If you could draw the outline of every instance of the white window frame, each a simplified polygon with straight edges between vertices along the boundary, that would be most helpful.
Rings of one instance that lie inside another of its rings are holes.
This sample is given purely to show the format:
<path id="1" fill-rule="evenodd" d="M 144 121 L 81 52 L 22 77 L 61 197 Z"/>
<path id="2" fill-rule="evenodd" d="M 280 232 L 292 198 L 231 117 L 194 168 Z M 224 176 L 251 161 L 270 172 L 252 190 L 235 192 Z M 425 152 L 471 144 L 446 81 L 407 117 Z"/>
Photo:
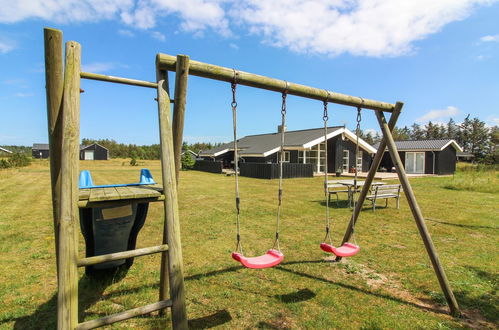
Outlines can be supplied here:
<path id="1" fill-rule="evenodd" d="M 350 152 L 347 148 L 346 151 L 344 148 L 342 155 L 342 168 L 343 172 L 349 173 L 349 164 Z M 346 159 L 346 163 L 345 161 Z"/>
<path id="2" fill-rule="evenodd" d="M 283 163 L 289 163 L 290 161 L 290 151 L 284 151 L 284 158 Z M 278 162 L 279 162 L 281 158 L 281 154 L 279 151 L 278 156 Z"/>
<path id="3" fill-rule="evenodd" d="M 406 172 L 409 174 L 423 174 L 425 173 L 426 163 L 426 153 L 424 152 L 406 152 L 405 155 L 405 169 L 407 169 L 407 165 L 408 159 L 409 154 L 415 155 L 413 157 L 413 167 L 411 167 L 415 170 L 412 172 Z M 416 170 L 417 158 L 417 154 L 423 154 L 423 165 L 422 172 L 417 172 Z"/>
<path id="4" fill-rule="evenodd" d="M 362 167 L 363 161 L 362 163 L 363 157 L 363 151 L 361 150 L 359 150 L 359 152 L 356 163 L 356 167 L 358 172 L 362 172 Z"/>

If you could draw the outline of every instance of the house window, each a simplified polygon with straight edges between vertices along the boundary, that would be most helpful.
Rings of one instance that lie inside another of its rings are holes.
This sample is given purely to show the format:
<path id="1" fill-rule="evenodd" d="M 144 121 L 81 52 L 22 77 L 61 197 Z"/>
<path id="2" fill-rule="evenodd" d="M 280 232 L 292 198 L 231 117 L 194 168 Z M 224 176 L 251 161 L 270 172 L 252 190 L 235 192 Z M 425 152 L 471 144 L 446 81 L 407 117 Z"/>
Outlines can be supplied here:
<path id="1" fill-rule="evenodd" d="M 362 163 L 363 155 L 361 150 L 359 150 L 359 151 L 356 164 L 357 171 L 360 172 L 362 171 Z"/>
<path id="2" fill-rule="evenodd" d="M 325 169 L 326 156 L 325 147 L 325 143 L 321 143 L 314 146 L 309 150 L 299 151 L 298 154 L 298 162 L 303 163 L 314 164 L 315 166 L 314 172 L 323 172 Z"/>
<path id="3" fill-rule="evenodd" d="M 290 152 L 288 151 L 284 151 L 284 157 L 283 162 L 287 162 L 288 164 L 290 161 Z M 281 154 L 279 151 L 278 156 L 278 160 L 279 162 L 281 158 Z"/>
<path id="4" fill-rule="evenodd" d="M 349 150 L 343 150 L 343 162 L 342 164 L 343 172 L 349 172 Z"/>

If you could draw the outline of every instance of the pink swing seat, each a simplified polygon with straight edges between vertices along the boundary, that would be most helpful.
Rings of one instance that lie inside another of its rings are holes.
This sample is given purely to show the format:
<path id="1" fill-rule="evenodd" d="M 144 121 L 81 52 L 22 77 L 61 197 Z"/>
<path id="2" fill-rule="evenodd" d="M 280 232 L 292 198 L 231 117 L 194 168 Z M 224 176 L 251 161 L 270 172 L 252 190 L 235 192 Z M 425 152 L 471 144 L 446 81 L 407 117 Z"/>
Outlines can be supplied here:
<path id="1" fill-rule="evenodd" d="M 360 246 L 350 243 L 346 242 L 340 247 L 336 248 L 333 246 L 329 244 L 325 243 L 321 243 L 320 246 L 323 251 L 330 253 L 332 253 L 339 257 L 348 257 L 356 255 L 360 250 Z"/>
<path id="2" fill-rule="evenodd" d="M 269 268 L 278 265 L 284 259 L 284 255 L 278 250 L 270 249 L 263 255 L 256 257 L 252 257 L 248 258 L 237 252 L 232 252 L 232 258 L 237 261 L 241 263 L 244 267 L 254 269 L 258 269 Z"/>

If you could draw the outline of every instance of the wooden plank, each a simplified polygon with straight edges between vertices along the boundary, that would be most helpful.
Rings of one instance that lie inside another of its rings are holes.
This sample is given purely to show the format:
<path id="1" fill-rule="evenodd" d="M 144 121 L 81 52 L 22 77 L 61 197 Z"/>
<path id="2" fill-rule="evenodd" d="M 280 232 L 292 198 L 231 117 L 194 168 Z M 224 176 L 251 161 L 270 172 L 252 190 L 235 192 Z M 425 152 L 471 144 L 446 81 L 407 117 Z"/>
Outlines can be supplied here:
<path id="1" fill-rule="evenodd" d="M 118 200 L 121 198 L 119 193 L 117 191 L 116 187 L 108 187 L 103 189 L 106 197 L 106 200 Z"/>
<path id="2" fill-rule="evenodd" d="M 407 176 L 392 135 L 391 134 L 390 129 L 382 112 L 376 111 L 376 116 L 381 129 L 392 160 L 396 169 L 398 176 L 415 221 L 418 229 L 421 236 L 439 282 L 441 288 L 445 296 L 452 315 L 456 316 L 460 316 L 460 310 L 456 299 L 451 288 L 446 275 L 435 248 L 430 234 L 427 229 L 425 221 Z"/>
<path id="3" fill-rule="evenodd" d="M 48 135 L 50 154 L 50 162 L 51 184 L 52 197 L 53 219 L 55 240 L 56 260 L 58 255 L 58 231 L 60 215 L 59 216 L 60 206 L 61 165 L 62 135 L 62 113 L 61 108 L 63 92 L 63 73 L 62 42 L 63 36 L 62 31 L 54 29 L 44 28 L 45 67 L 46 91 L 47 106 Z"/>
<path id="4" fill-rule="evenodd" d="M 89 200 L 90 202 L 94 202 L 106 200 L 105 191 L 104 193 L 104 188 L 94 188 L 90 189 L 90 195 Z"/>
<path id="5" fill-rule="evenodd" d="M 163 253 L 162 256 L 160 286 L 160 298 L 167 295 L 165 288 L 167 281 L 169 284 L 169 289 L 172 302 L 172 325 L 174 329 L 188 329 L 184 287 L 183 264 L 180 230 L 177 190 L 175 171 L 175 164 L 172 131 L 172 127 L 170 119 L 170 105 L 169 100 L 167 74 L 159 69 L 159 62 L 160 58 L 158 54 L 156 61 L 157 68 L 156 73 L 158 84 L 157 94 L 158 104 L 158 115 L 159 119 L 162 180 L 164 187 L 164 193 L 165 197 L 164 206 L 165 221 L 163 235 L 163 244 L 168 244 L 169 248 L 168 253 Z M 165 278 L 168 274 L 168 280 Z"/>
<path id="6" fill-rule="evenodd" d="M 172 306 L 172 300 L 164 300 L 155 303 L 111 315 L 101 318 L 85 322 L 78 324 L 76 329 L 81 330 L 92 329 L 117 322 L 132 318 L 138 316 L 146 314 L 162 309 Z"/>
<path id="7" fill-rule="evenodd" d="M 90 190 L 92 189 L 79 189 L 79 198 L 80 202 L 82 200 L 88 200 L 90 196 Z"/>
<path id="8" fill-rule="evenodd" d="M 79 211 L 77 205 L 79 196 L 78 187 L 79 163 L 79 155 L 80 151 L 79 144 L 80 94 L 80 84 L 81 46 L 75 42 L 67 42 L 66 46 L 63 103 L 63 142 L 61 156 L 61 195 L 59 228 L 58 289 L 58 302 L 57 325 L 58 329 L 74 329 L 78 323 L 78 276 L 76 263 L 77 259 L 77 238 L 79 218 Z"/>
<path id="9" fill-rule="evenodd" d="M 140 80 L 112 76 L 93 73 L 85 72 L 80 73 L 81 78 L 109 82 L 130 85 L 144 87 L 152 88 L 157 89 L 157 84 L 153 82 L 144 81 Z"/>
<path id="10" fill-rule="evenodd" d="M 172 126 L 173 132 L 173 140 L 175 163 L 176 182 L 178 186 L 179 174 L 181 167 L 181 156 L 183 140 L 183 134 L 185 110 L 188 77 L 189 73 L 189 57 L 185 55 L 178 55 L 177 57 L 175 81 L 174 100 L 173 122 Z"/>
<path id="11" fill-rule="evenodd" d="M 393 112 L 395 105 L 392 104 L 348 95 L 326 90 L 288 82 L 281 80 L 245 72 L 238 71 L 237 84 L 279 92 L 283 92 L 288 85 L 287 92 L 288 94 L 334 103 L 363 108 L 388 112 Z M 234 78 L 234 69 L 214 65 L 196 61 L 190 60 L 189 70 L 189 74 L 206 78 L 228 82 L 232 82 Z M 173 56 L 165 54 L 157 54 L 157 60 L 158 68 L 164 70 L 175 71 L 177 58 Z"/>
<path id="12" fill-rule="evenodd" d="M 130 189 L 128 189 L 130 188 L 125 186 L 123 187 L 117 187 L 117 191 L 120 196 L 120 199 L 135 199 L 136 197 L 135 192 Z"/>
<path id="13" fill-rule="evenodd" d="M 83 258 L 78 260 L 78 267 L 84 267 L 101 263 L 112 261 L 125 259 L 129 258 L 142 256 L 167 251 L 168 249 L 168 245 L 164 244 L 156 246 L 143 248 L 132 250 L 114 253 L 96 256 Z"/>

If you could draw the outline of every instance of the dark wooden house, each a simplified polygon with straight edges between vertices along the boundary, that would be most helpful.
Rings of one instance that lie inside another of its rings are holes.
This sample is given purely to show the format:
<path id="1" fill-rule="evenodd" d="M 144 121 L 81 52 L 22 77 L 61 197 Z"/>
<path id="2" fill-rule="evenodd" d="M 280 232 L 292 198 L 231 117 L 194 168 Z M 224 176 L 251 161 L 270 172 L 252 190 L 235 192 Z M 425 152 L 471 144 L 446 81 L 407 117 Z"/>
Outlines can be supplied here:
<path id="1" fill-rule="evenodd" d="M 80 145 L 80 160 L 109 160 L 109 154 L 108 149 L 98 144 L 95 143 L 88 146 Z M 32 150 L 32 154 L 33 158 L 43 158 L 41 159 L 49 158 L 50 154 L 49 153 L 49 144 L 33 144 Z"/>
<path id="2" fill-rule="evenodd" d="M 291 165 L 285 166 L 291 171 L 295 171 L 296 175 L 284 175 L 288 177 L 310 176 L 314 173 L 324 172 L 326 161 L 328 166 L 328 172 L 333 173 L 337 171 L 348 172 L 356 168 L 360 171 L 367 172 L 371 163 L 372 156 L 377 150 L 363 140 L 359 138 L 360 151 L 359 158 L 355 160 L 355 147 L 356 135 L 346 128 L 342 127 L 329 127 L 327 136 L 328 144 L 328 156 L 326 160 L 324 129 L 320 128 L 285 132 L 285 139 L 284 156 L 285 162 Z M 244 175 L 245 164 L 277 164 L 280 156 L 280 131 L 275 133 L 247 136 L 238 140 L 239 158 L 241 170 L 241 175 Z M 221 162 L 224 168 L 233 168 L 234 149 L 232 141 L 210 150 L 200 152 L 199 157 L 206 161 Z M 253 165 L 251 172 L 253 177 L 263 177 L 253 173 L 259 172 Z M 292 166 L 291 164 L 306 164 L 306 166 Z M 263 172 L 266 166 L 260 166 Z M 273 169 L 266 169 L 270 173 Z M 270 174 L 268 178 L 274 178 Z"/>
<path id="3" fill-rule="evenodd" d="M 96 143 L 95 143 L 88 146 L 82 146 L 80 149 L 80 160 L 108 160 L 109 158 L 109 153 L 108 149 Z"/>
<path id="4" fill-rule="evenodd" d="M 396 145 L 401 159 L 405 169 L 408 174 L 436 174 L 441 175 L 454 173 L 456 168 L 457 152 L 462 152 L 462 150 L 455 140 L 451 139 L 440 139 L 436 140 L 418 140 L 396 141 Z M 391 171 L 394 165 L 388 151 L 385 151 L 380 167 L 385 169 Z M 379 147 L 378 144 L 374 146 Z"/>

